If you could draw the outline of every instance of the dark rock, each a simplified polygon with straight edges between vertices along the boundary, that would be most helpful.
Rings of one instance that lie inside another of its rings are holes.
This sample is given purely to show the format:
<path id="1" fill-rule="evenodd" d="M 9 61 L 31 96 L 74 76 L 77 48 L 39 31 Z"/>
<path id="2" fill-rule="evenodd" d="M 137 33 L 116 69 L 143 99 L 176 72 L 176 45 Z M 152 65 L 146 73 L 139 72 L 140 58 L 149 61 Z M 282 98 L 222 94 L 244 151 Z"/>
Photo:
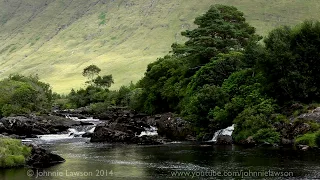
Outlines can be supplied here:
<path id="1" fill-rule="evenodd" d="M 124 132 L 112 129 L 106 126 L 97 126 L 95 129 L 95 130 L 91 137 L 91 142 L 111 142 L 109 143 L 118 142 L 123 142 L 123 143 L 127 142 L 131 142 L 131 140 L 134 136 L 134 135 Z"/>
<path id="2" fill-rule="evenodd" d="M 85 132 L 82 136 L 82 137 L 91 138 L 93 134 L 94 133 L 89 132 Z"/>
<path id="3" fill-rule="evenodd" d="M 56 164 L 57 164 L 65 162 L 65 158 L 64 160 L 61 156 L 51 153 L 44 149 L 35 145 L 30 145 L 32 148 L 31 155 L 27 158 L 26 163 L 29 166 L 37 168 L 44 168 L 52 166 Z"/>
<path id="4" fill-rule="evenodd" d="M 233 143 L 232 136 L 223 135 L 219 135 L 217 138 L 216 144 L 223 145 L 229 145 Z"/>
<path id="5" fill-rule="evenodd" d="M 75 125 L 79 125 L 80 123 L 72 120 L 55 116 L 36 116 L 31 115 L 27 116 L 5 117 L 1 119 L 0 120 L 0 133 L 5 133 L 18 135 L 19 136 L 34 137 L 35 135 L 54 134 L 65 131 L 70 128 L 70 127 Z"/>
<path id="6" fill-rule="evenodd" d="M 299 135 L 307 133 L 309 131 L 310 131 L 311 128 L 309 124 L 305 123 L 301 123 L 303 124 L 299 124 L 294 128 L 293 132 L 293 136 L 295 136 L 295 137 Z"/>
<path id="7" fill-rule="evenodd" d="M 82 126 L 91 125 L 95 125 L 93 123 L 89 122 L 80 121 L 80 125 Z"/>
<path id="8" fill-rule="evenodd" d="M 243 140 L 238 143 L 241 144 L 241 145 L 249 147 L 257 145 L 256 144 L 256 143 L 253 138 L 254 137 L 250 136 L 245 140 Z"/>
<path id="9" fill-rule="evenodd" d="M 214 135 L 213 133 L 207 133 L 202 137 L 202 141 L 204 141 L 204 142 L 212 140 Z"/>
<path id="10" fill-rule="evenodd" d="M 112 136 L 115 136 L 115 134 L 128 137 L 126 139 L 133 140 L 132 138 L 138 136 L 143 131 L 151 126 L 157 127 L 159 136 L 164 137 L 171 140 L 193 140 L 195 139 L 192 133 L 189 123 L 179 118 L 175 118 L 172 113 L 168 113 L 160 114 L 153 116 L 146 116 L 146 114 L 138 113 L 122 108 L 112 107 L 114 108 L 109 108 L 104 112 L 99 114 L 95 114 L 94 117 L 101 120 L 105 120 L 104 128 L 97 129 L 94 133 L 91 138 L 93 142 L 110 142 Z M 107 130 L 106 135 L 99 131 L 103 130 Z M 121 142 L 123 138 L 114 137 Z"/>
<path id="11" fill-rule="evenodd" d="M 175 117 L 173 113 L 163 113 L 165 114 L 157 115 L 156 116 L 154 119 L 157 129 L 158 127 L 158 132 L 159 136 L 162 136 L 169 139 L 174 140 L 183 141 L 181 140 L 186 140 L 187 135 L 188 137 L 193 136 L 190 124 L 186 121 L 182 120 L 181 118 Z"/>
<path id="12" fill-rule="evenodd" d="M 310 111 L 310 112 L 302 114 L 296 119 L 299 119 L 310 120 L 320 123 L 320 107 L 318 107 L 315 109 Z"/>
<path id="13" fill-rule="evenodd" d="M 288 146 L 292 146 L 294 144 L 294 140 L 283 138 L 281 140 L 281 145 Z"/>

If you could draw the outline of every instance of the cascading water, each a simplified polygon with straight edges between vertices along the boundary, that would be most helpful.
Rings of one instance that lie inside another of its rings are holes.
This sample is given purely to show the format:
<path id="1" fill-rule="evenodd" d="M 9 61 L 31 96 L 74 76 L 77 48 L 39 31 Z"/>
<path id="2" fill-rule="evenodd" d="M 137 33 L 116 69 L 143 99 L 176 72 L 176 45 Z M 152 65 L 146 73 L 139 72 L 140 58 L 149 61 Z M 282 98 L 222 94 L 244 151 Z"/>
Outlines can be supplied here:
<path id="1" fill-rule="evenodd" d="M 86 133 L 93 133 L 97 124 L 99 123 L 99 119 L 94 119 L 91 117 L 84 119 L 80 119 L 76 117 L 72 117 L 68 115 L 65 117 L 73 120 L 75 121 L 90 122 L 94 125 L 79 126 L 71 128 L 69 128 L 67 132 L 63 134 L 57 134 L 39 135 L 37 136 L 39 140 L 48 141 L 54 141 L 59 140 L 76 138 L 81 137 Z"/>
<path id="2" fill-rule="evenodd" d="M 234 123 L 233 125 L 228 127 L 224 129 L 219 130 L 215 132 L 213 138 L 207 142 L 216 142 L 218 137 L 219 136 L 223 136 L 221 135 L 228 136 L 232 136 L 232 134 L 234 130 Z"/>
<path id="3" fill-rule="evenodd" d="M 64 117 L 75 121 L 90 122 L 94 122 L 101 121 L 99 119 L 95 119 L 92 117 L 88 117 L 85 119 L 80 119 L 77 117 L 73 117 L 69 115 L 67 115 Z"/>
<path id="4" fill-rule="evenodd" d="M 157 136 L 158 135 L 157 130 L 157 128 L 152 126 L 149 127 L 151 128 L 145 128 L 145 131 L 141 132 L 140 136 L 139 134 L 138 137 L 147 136 Z"/>

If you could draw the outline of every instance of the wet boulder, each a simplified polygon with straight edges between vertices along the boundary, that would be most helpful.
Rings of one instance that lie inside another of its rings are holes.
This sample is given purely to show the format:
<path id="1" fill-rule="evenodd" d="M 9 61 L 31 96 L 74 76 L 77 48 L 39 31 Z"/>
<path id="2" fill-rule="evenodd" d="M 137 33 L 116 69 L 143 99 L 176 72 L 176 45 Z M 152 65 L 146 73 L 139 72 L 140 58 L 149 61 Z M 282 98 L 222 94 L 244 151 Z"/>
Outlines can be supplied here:
<path id="1" fill-rule="evenodd" d="M 39 116 L 27 115 L 29 116 L 25 116 L 5 117 L 1 119 L 0 120 L 0 133 L 6 133 L 10 135 L 14 135 L 30 137 L 35 137 L 35 135 L 54 134 L 68 130 L 71 126 L 79 125 L 79 122 L 74 121 L 69 119 L 56 116 Z"/>
<path id="2" fill-rule="evenodd" d="M 36 145 L 30 145 L 32 148 L 31 155 L 27 158 L 26 163 L 28 166 L 36 168 L 44 168 L 48 167 L 61 163 L 65 162 L 65 159 L 58 155 L 52 153 Z"/>
<path id="3" fill-rule="evenodd" d="M 233 142 L 232 136 L 224 135 L 220 135 L 217 137 L 216 144 L 221 145 L 231 145 Z"/>
<path id="4" fill-rule="evenodd" d="M 190 124 L 186 121 L 178 117 L 177 117 L 172 113 L 165 113 L 163 114 L 159 114 L 152 117 L 148 117 L 147 122 L 152 125 L 157 127 L 159 136 L 161 136 L 171 140 L 178 140 L 178 141 L 190 139 L 195 139 L 189 137 L 193 137 L 193 136 Z"/>

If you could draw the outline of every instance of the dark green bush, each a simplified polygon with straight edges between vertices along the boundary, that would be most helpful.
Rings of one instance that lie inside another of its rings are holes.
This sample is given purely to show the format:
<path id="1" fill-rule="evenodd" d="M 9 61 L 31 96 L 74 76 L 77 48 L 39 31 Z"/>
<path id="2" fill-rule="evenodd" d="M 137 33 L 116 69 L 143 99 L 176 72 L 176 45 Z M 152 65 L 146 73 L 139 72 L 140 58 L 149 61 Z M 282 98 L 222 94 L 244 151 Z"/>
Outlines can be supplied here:
<path id="1" fill-rule="evenodd" d="M 266 142 L 271 144 L 275 144 L 280 142 L 280 133 L 278 132 L 273 128 L 267 128 L 263 129 L 258 130 L 258 132 L 253 135 L 253 139 L 257 142 L 259 143 L 263 143 Z"/>

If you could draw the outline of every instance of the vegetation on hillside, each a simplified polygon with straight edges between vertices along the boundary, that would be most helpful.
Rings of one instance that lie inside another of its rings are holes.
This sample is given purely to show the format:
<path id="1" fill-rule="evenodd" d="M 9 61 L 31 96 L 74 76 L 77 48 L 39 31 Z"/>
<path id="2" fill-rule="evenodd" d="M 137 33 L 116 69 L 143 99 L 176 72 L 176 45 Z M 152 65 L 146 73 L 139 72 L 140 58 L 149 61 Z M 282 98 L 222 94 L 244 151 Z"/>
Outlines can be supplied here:
<path id="1" fill-rule="evenodd" d="M 42 81 L 49 83 L 55 92 L 67 94 L 73 88 L 78 89 L 84 85 L 85 81 L 79 72 L 88 65 L 95 64 L 103 71 L 113 75 L 115 82 L 111 88 L 113 90 L 119 89 L 122 85 L 128 85 L 132 80 L 135 84 L 141 78 L 149 63 L 154 62 L 157 57 L 162 57 L 170 51 L 170 46 L 173 42 L 182 43 L 187 39 L 178 33 L 197 27 L 192 23 L 195 18 L 207 11 L 212 3 L 216 3 L 235 6 L 244 13 L 249 24 L 256 28 L 259 34 L 265 36 L 274 28 L 283 25 L 295 25 L 306 19 L 320 19 L 319 7 L 320 2 L 316 0 L 296 0 L 292 1 L 284 0 L 259 0 L 255 1 L 249 0 L 203 0 L 199 1 L 191 0 L 125 0 L 114 1 L 108 0 L 52 0 L 48 1 L 34 0 L 0 0 L 0 79 L 5 78 L 13 73 L 20 73 L 26 76 L 37 73 Z"/>
<path id="2" fill-rule="evenodd" d="M 306 21 L 293 28 L 286 26 L 275 28 L 261 41 L 262 37 L 257 34 L 254 27 L 247 23 L 243 13 L 234 7 L 223 5 L 214 5 L 204 14 L 195 19 L 196 29 L 184 31 L 180 34 L 187 39 L 184 44 L 173 43 L 171 53 L 148 65 L 145 75 L 138 83 L 127 86 L 123 86 L 118 90 L 108 90 L 114 81 L 112 75 L 104 76 L 99 75 L 101 69 L 95 65 L 90 65 L 83 69 L 82 75 L 88 78 L 86 87 L 78 90 L 72 90 L 66 97 L 69 101 L 61 106 L 68 108 L 74 108 L 88 106 L 93 113 L 101 113 L 111 106 L 125 106 L 140 112 L 151 114 L 167 112 L 174 112 L 181 115 L 185 119 L 192 123 L 195 132 L 200 136 L 207 132 L 211 132 L 235 124 L 234 140 L 240 143 L 251 137 L 258 143 L 266 142 L 271 144 L 280 142 L 281 134 L 274 127 L 274 123 L 288 123 L 288 117 L 296 113 L 287 111 L 294 104 L 305 104 L 316 103 L 320 101 L 319 51 L 320 47 L 320 21 Z M 318 135 L 313 134 L 298 138 L 299 142 L 313 143 L 318 142 Z M 19 100 L 18 109 L 29 107 L 30 111 L 38 111 L 39 107 L 33 108 L 21 98 L 14 98 Z M 310 124 L 313 129 L 308 133 L 316 133 L 319 129 L 319 125 Z M 29 87 L 23 87 L 23 94 L 33 95 Z M 7 116 L 8 107 L 2 104 L 2 114 Z M 6 81 L 17 81 L 16 78 L 9 77 Z M 10 82 L 16 88 L 20 86 Z M 42 99 L 50 101 L 48 97 Z"/>

